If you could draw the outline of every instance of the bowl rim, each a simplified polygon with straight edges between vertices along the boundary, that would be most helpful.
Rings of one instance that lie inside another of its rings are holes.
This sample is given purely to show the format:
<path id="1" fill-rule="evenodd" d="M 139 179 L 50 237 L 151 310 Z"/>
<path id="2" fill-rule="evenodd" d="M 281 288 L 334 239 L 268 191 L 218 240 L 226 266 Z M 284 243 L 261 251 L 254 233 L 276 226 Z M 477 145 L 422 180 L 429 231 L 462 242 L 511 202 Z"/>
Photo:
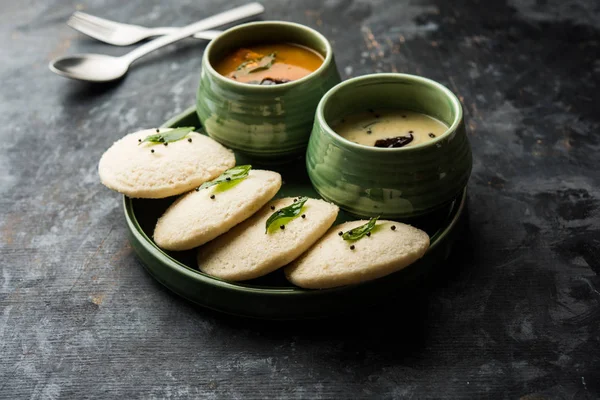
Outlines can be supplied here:
<path id="1" fill-rule="evenodd" d="M 387 152 L 396 152 L 411 151 L 433 146 L 457 130 L 463 118 L 463 110 L 460 102 L 456 95 L 445 86 L 438 82 L 425 77 L 411 74 L 399 73 L 376 73 L 363 75 L 348 79 L 338 84 L 329 90 L 321 99 L 317 107 L 315 122 L 319 123 L 324 132 L 339 141 L 339 143 L 348 148 L 360 151 L 376 153 Z M 455 117 L 452 123 L 444 133 L 429 141 L 412 146 L 393 148 L 386 148 L 370 146 L 356 143 L 343 137 L 333 130 L 327 122 L 324 116 L 324 108 L 330 98 L 343 88 L 367 82 L 374 80 L 382 80 L 379 84 L 384 84 L 394 81 L 411 81 L 435 88 L 447 96 L 450 100 L 455 112 Z"/>
<path id="2" fill-rule="evenodd" d="M 333 58 L 333 50 L 329 41 L 323 34 L 312 28 L 302 24 L 286 21 L 271 20 L 267 21 L 260 21 L 241 24 L 226 30 L 208 44 L 204 52 L 202 60 L 202 67 L 207 70 L 216 79 L 222 84 L 232 86 L 230 87 L 243 90 L 272 91 L 277 91 L 286 90 L 300 85 L 322 74 L 329 66 L 332 62 Z M 227 36 L 237 34 L 241 31 L 259 26 L 271 26 L 285 26 L 302 31 L 315 37 L 322 42 L 326 50 L 323 62 L 316 70 L 301 78 L 293 81 L 276 85 L 256 85 L 238 82 L 234 80 L 227 78 L 216 71 L 209 60 L 209 55 L 218 42 Z"/>

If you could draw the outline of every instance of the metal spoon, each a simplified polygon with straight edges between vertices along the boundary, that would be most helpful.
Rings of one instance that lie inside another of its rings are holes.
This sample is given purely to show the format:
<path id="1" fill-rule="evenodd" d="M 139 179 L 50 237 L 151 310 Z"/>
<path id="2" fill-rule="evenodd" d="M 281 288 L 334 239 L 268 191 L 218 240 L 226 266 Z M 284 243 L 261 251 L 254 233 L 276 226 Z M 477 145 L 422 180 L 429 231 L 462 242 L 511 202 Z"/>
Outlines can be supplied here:
<path id="1" fill-rule="evenodd" d="M 120 57 L 97 54 L 81 54 L 63 57 L 51 61 L 49 65 L 50 70 L 60 75 L 68 78 L 96 82 L 105 82 L 118 79 L 125 75 L 133 62 L 143 56 L 155 50 L 190 36 L 197 32 L 210 29 L 260 14 L 264 11 L 264 7 L 259 3 L 251 3 L 210 17 L 179 29 L 175 32 L 151 41 Z"/>

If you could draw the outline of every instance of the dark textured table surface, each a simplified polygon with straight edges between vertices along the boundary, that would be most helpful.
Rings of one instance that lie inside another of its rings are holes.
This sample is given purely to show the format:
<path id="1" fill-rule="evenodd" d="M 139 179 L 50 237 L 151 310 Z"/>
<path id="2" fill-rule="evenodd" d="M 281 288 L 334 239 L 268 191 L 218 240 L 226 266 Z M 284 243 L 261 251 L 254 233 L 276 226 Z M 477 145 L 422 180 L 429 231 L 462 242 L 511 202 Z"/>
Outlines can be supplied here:
<path id="1" fill-rule="evenodd" d="M 189 39 L 141 60 L 122 82 L 98 87 L 57 77 L 46 68 L 50 58 L 82 51 L 122 54 L 124 50 L 87 39 L 63 24 L 76 8 L 117 20 L 155 26 L 185 24 L 242 2 L 203 1 L 27 0 L 0 4 L 0 83 L 0 268 L 0 397 L 4 399 L 111 398 L 409 398 L 442 397 L 456 398 L 591 399 L 600 397 L 600 7 L 599 1 L 500 1 L 390 0 L 264 1 L 267 11 L 262 19 L 288 19 L 314 27 L 331 39 L 343 78 L 375 72 L 408 72 L 439 80 L 461 97 L 475 159 L 469 187 L 469 227 L 448 264 L 440 267 L 437 278 L 371 311 L 346 318 L 309 323 L 273 323 L 236 319 L 197 307 L 175 296 L 148 275 L 128 244 L 120 197 L 99 184 L 96 161 L 115 139 L 138 128 L 156 126 L 194 103 L 204 42 Z"/>

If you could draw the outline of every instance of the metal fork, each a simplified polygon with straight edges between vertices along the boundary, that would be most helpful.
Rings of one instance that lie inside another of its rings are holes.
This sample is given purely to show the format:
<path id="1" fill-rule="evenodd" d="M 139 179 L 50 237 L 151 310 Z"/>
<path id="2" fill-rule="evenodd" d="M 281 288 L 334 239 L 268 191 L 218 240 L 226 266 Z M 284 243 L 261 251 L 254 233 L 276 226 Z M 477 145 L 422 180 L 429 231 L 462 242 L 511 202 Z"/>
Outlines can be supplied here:
<path id="1" fill-rule="evenodd" d="M 116 22 L 81 12 L 75 11 L 67 21 L 67 25 L 91 37 L 109 44 L 120 46 L 128 46 L 150 37 L 164 35 L 172 33 L 178 29 L 174 27 L 165 27 L 151 28 L 135 25 Z M 194 34 L 195 38 L 211 40 L 215 38 L 222 32 L 217 30 L 207 30 Z"/>

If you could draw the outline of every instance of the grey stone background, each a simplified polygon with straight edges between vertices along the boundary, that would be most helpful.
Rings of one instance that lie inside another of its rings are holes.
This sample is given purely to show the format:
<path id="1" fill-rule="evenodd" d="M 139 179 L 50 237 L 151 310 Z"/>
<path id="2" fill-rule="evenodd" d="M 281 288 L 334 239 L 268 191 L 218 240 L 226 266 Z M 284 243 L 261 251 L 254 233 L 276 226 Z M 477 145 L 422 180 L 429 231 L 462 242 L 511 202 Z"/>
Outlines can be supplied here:
<path id="1" fill-rule="evenodd" d="M 436 280 L 368 313 L 314 323 L 268 323 L 231 318 L 199 308 L 171 294 L 144 271 L 128 244 L 120 197 L 99 184 L 96 168 L 100 155 L 119 137 L 138 128 L 153 127 L 193 104 L 204 43 L 191 40 L 172 45 L 140 61 L 121 83 L 94 86 L 57 77 L 46 66 L 53 57 L 79 52 L 122 53 L 126 51 L 87 39 L 63 24 L 75 8 L 120 21 L 156 26 L 183 25 L 244 2 L 230 1 L 7 0 L 0 2 L 0 254 L 0 399 L 114 398 L 440 398 L 598 399 L 600 395 L 600 9 L 599 1 L 374 0 L 281 1 L 265 0 L 265 19 L 291 20 L 316 28 L 331 39 L 343 78 L 369 73 L 396 71 L 423 75 L 449 86 L 462 100 L 474 154 L 474 169 L 469 185 L 469 230 Z"/>

